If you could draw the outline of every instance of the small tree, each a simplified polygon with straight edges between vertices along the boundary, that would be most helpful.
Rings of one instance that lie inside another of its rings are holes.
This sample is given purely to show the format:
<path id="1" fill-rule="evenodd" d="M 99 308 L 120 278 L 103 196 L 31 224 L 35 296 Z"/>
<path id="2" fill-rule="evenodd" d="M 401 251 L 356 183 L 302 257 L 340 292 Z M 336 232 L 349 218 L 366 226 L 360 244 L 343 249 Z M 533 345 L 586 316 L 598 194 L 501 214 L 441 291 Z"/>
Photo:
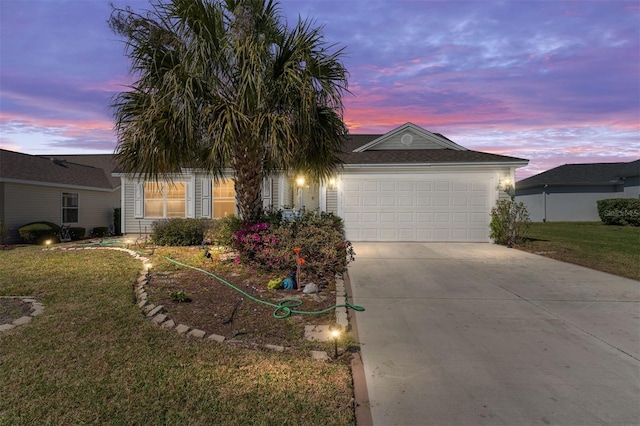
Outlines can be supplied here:
<path id="1" fill-rule="evenodd" d="M 526 206 L 521 202 L 516 202 L 513 194 L 509 192 L 511 196 L 509 200 L 498 200 L 495 207 L 491 209 L 490 236 L 495 243 L 511 247 L 524 244 L 526 233 L 529 227 L 530 219 Z"/>

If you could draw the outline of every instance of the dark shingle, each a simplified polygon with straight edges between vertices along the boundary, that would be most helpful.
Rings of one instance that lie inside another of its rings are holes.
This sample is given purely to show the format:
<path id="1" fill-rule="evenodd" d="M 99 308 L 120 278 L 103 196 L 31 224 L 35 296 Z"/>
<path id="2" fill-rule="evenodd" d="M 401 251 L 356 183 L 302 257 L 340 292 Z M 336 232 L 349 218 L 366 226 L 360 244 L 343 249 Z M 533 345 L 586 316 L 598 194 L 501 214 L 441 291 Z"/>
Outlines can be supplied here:
<path id="1" fill-rule="evenodd" d="M 49 184 L 71 185 L 91 188 L 114 189 L 119 186 L 119 179 L 112 179 L 110 166 L 106 166 L 108 158 L 97 155 L 95 159 L 91 160 L 84 158 L 87 163 L 92 161 L 105 165 L 107 169 L 65 160 L 64 156 L 58 157 L 50 157 L 36 156 L 5 150 L 0 150 L 0 179 Z M 70 158 L 75 156 L 67 156 Z"/>
<path id="2" fill-rule="evenodd" d="M 420 164 L 443 163 L 482 163 L 511 162 L 515 161 L 520 162 L 525 162 L 528 160 L 513 157 L 468 150 L 439 149 L 409 150 L 369 150 L 361 152 L 354 152 L 352 151 L 384 135 L 363 135 L 350 135 L 345 144 L 345 151 L 342 156 L 345 165 L 354 164 Z"/>
<path id="3" fill-rule="evenodd" d="M 524 189 L 538 186 L 551 185 L 591 185 L 620 183 L 620 179 L 624 177 L 640 176 L 640 160 L 626 163 L 621 162 L 617 163 L 598 163 L 566 164 L 530 177 L 522 180 L 516 183 L 516 189 Z"/>

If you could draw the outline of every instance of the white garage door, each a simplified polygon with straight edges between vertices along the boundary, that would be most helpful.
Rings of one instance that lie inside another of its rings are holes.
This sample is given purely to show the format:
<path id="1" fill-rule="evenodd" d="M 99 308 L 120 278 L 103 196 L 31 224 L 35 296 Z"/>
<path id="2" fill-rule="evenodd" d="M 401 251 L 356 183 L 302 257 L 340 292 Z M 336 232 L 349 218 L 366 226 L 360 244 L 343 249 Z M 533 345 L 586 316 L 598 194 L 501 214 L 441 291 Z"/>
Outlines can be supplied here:
<path id="1" fill-rule="evenodd" d="M 485 176 L 461 177 L 453 175 L 434 175 L 429 177 L 419 178 L 400 175 L 356 175 L 343 177 L 342 207 L 347 239 L 354 241 L 434 241 L 487 242 L 489 233 L 490 207 L 494 202 L 490 200 L 491 190 L 491 178 Z"/>

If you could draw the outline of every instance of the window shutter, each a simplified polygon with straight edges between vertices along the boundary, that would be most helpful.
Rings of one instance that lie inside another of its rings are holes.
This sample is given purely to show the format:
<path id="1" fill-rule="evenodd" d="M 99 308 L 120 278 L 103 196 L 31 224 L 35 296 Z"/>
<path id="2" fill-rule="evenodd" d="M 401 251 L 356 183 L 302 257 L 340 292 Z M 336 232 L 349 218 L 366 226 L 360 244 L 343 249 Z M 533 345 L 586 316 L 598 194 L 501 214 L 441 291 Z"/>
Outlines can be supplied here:
<path id="1" fill-rule="evenodd" d="M 273 206 L 272 199 L 272 179 L 273 178 L 269 177 L 264 179 L 263 178 L 262 200 L 263 198 L 263 208 L 268 209 L 272 207 Z"/>
<path id="2" fill-rule="evenodd" d="M 134 182 L 134 218 L 144 218 L 144 182 Z"/>
<path id="3" fill-rule="evenodd" d="M 192 182 L 185 182 L 186 196 L 186 218 L 195 218 L 195 201 L 194 186 Z"/>
<path id="4" fill-rule="evenodd" d="M 211 218 L 212 216 L 211 207 L 212 209 L 212 198 L 211 200 L 212 192 L 212 183 L 211 179 L 202 179 L 202 196 L 201 200 L 202 208 L 202 218 Z"/>

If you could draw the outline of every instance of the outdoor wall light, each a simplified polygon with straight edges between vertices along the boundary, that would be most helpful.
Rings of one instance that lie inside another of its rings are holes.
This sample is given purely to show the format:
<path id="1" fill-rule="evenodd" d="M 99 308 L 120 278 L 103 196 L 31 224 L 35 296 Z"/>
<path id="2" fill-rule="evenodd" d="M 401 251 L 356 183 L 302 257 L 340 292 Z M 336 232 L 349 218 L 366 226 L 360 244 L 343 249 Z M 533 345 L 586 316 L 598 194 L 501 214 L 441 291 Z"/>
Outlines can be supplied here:
<path id="1" fill-rule="evenodd" d="M 502 191 L 509 191 L 512 186 L 513 183 L 511 177 L 507 176 L 500 179 L 500 184 L 499 186 Z"/>
<path id="2" fill-rule="evenodd" d="M 338 188 L 337 187 L 337 180 L 334 178 L 330 178 L 330 179 L 328 183 L 329 188 L 334 189 Z"/>
<path id="3" fill-rule="evenodd" d="M 299 211 L 301 215 L 303 208 L 303 197 L 302 193 L 303 187 L 305 183 L 305 180 L 303 176 L 299 176 L 296 180 L 296 183 L 298 187 L 298 191 Z"/>

